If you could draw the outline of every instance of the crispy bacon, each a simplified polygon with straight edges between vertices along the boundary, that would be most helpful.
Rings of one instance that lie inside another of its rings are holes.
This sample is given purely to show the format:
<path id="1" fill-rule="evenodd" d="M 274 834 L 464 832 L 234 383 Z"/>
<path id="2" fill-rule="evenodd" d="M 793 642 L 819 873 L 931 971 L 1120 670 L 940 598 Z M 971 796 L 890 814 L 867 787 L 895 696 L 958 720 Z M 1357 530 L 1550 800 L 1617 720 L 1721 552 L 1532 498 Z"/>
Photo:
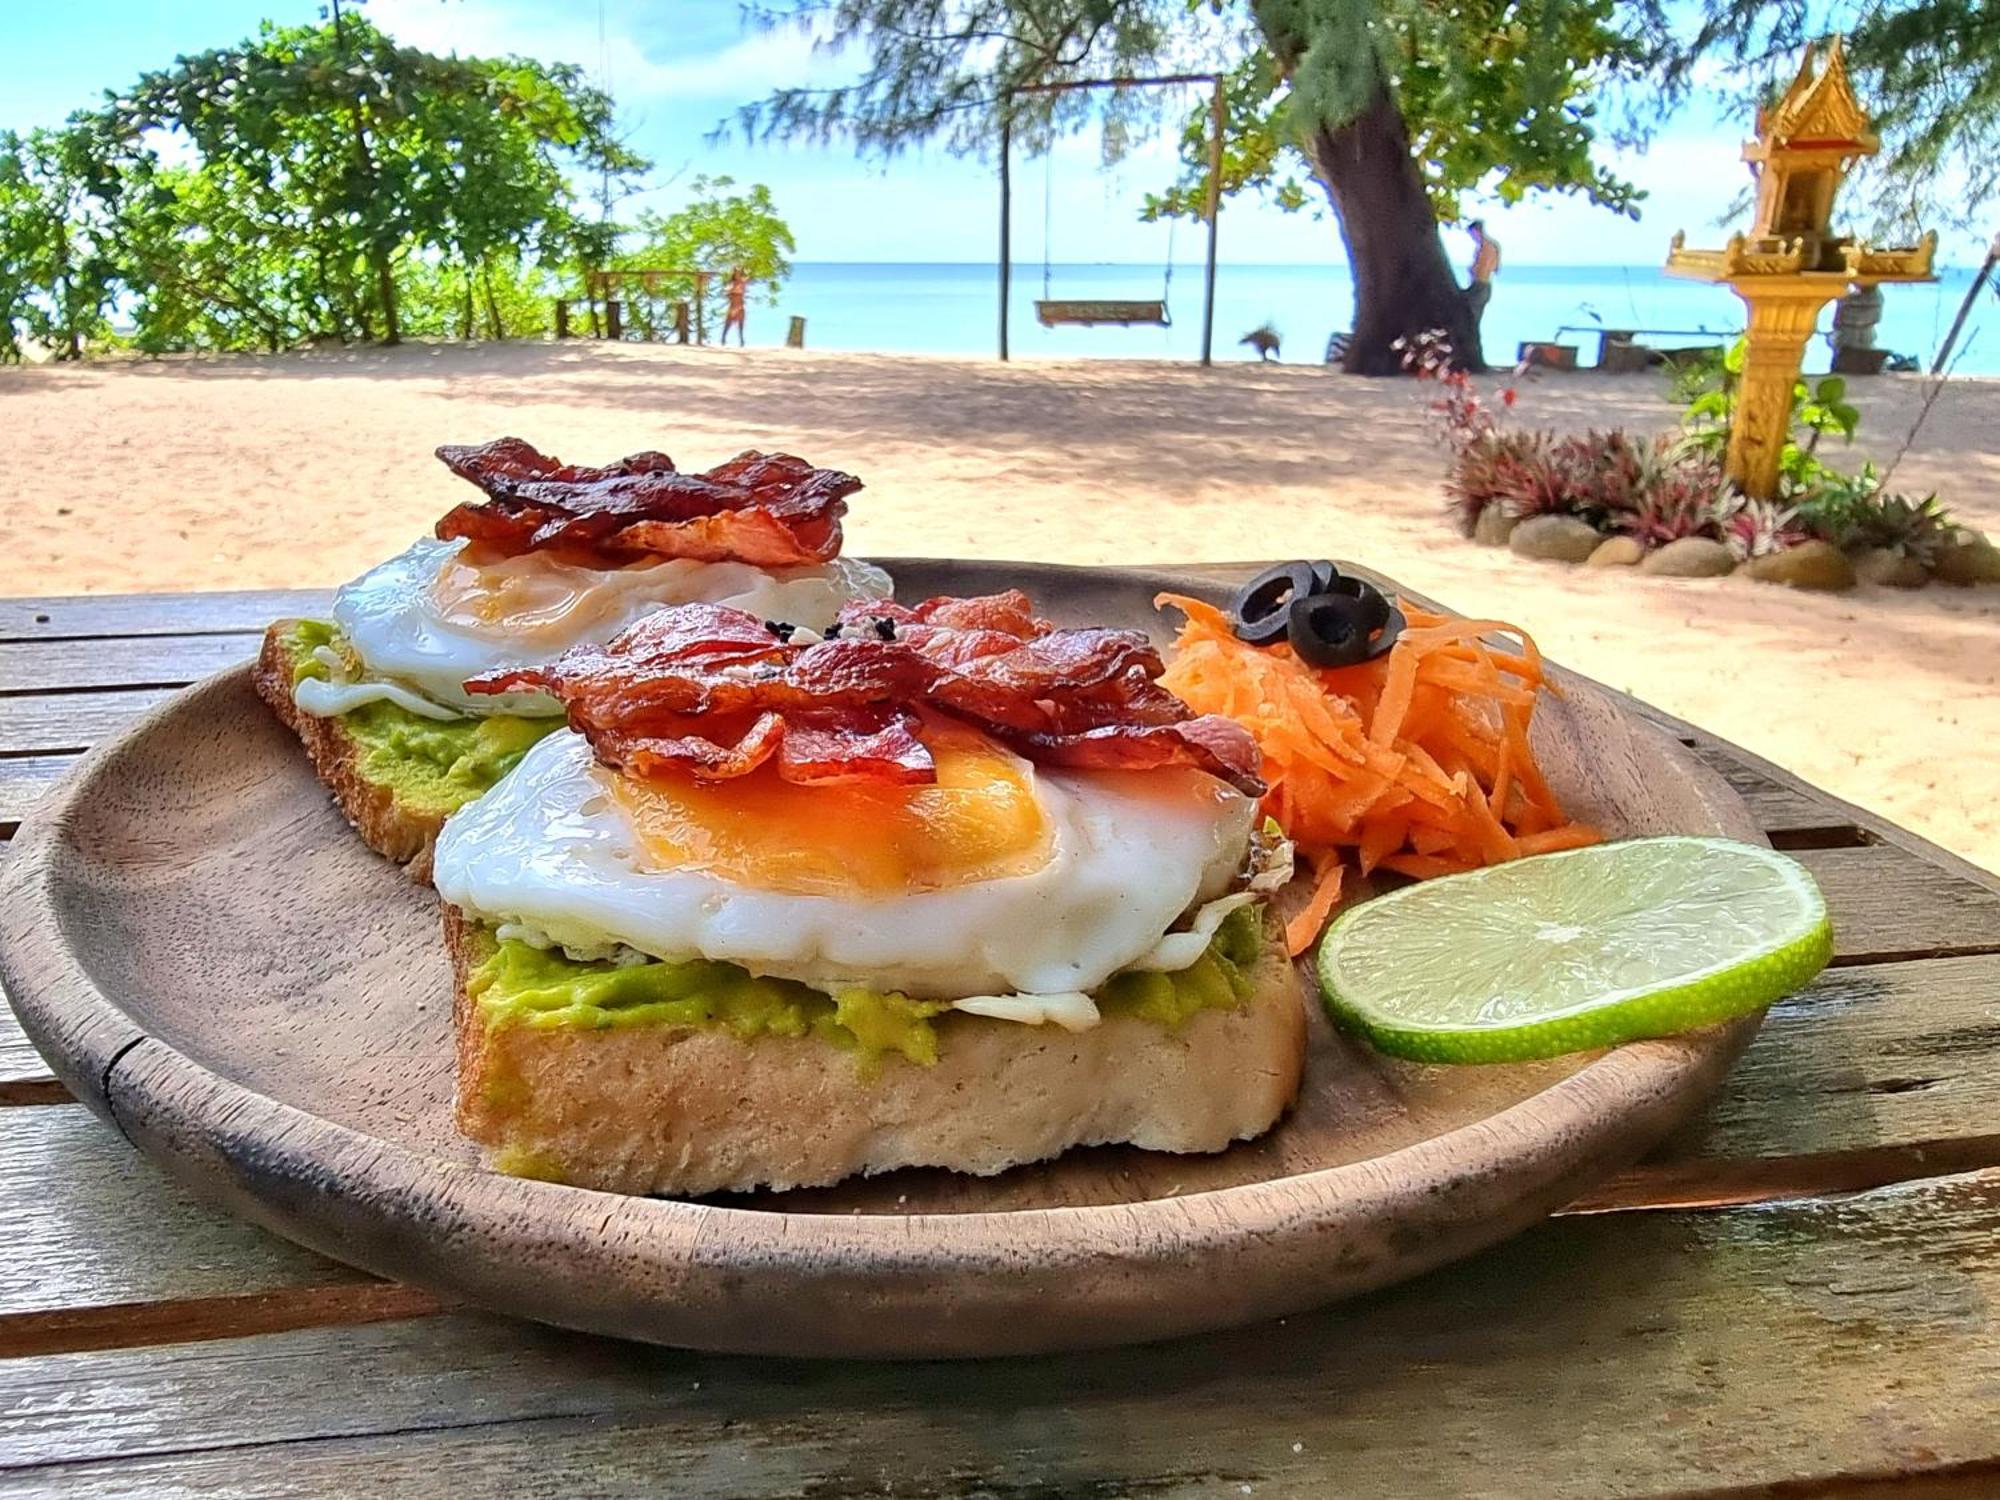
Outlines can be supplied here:
<path id="1" fill-rule="evenodd" d="M 478 486 L 488 499 L 457 506 L 434 528 L 441 539 L 466 538 L 487 559 L 544 551 L 593 566 L 616 567 L 642 558 L 740 561 L 765 566 L 808 566 L 838 555 L 847 496 L 863 487 L 852 475 L 813 467 L 791 455 L 747 452 L 703 474 L 682 474 L 664 453 L 644 452 L 602 467 L 566 465 L 511 436 L 477 446 L 442 446 L 436 454 L 454 473 Z"/>
<path id="2" fill-rule="evenodd" d="M 547 665 L 490 673 L 466 682 L 468 692 L 489 694 L 541 688 L 564 700 L 571 726 L 587 737 L 602 763 L 642 777 L 676 770 L 711 780 L 742 775 L 775 757 L 779 776 L 794 783 L 859 778 L 914 784 L 935 781 L 935 766 L 917 733 L 919 712 L 943 713 L 972 724 L 1033 761 L 1085 768 L 1197 767 L 1254 796 L 1262 792 L 1257 746 L 1242 727 L 1220 716 L 1197 716 L 1155 680 L 1164 664 L 1144 634 L 1106 629 L 1057 629 L 1034 616 L 1026 598 L 1017 592 L 969 600 L 935 599 L 912 608 L 864 601 L 843 609 L 836 636 L 809 644 L 791 643 L 744 611 L 711 604 L 682 605 L 650 614 L 607 645 L 576 647 Z"/>

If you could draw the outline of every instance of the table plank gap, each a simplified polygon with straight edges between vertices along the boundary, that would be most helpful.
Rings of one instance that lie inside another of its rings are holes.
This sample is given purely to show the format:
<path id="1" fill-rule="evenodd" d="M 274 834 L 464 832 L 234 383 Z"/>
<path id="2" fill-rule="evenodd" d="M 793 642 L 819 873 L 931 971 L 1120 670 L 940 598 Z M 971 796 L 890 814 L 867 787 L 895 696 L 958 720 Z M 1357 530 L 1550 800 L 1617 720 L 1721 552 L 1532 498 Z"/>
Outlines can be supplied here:
<path id="1" fill-rule="evenodd" d="M 323 614 L 330 604 L 332 590 L 307 589 L 167 594 L 92 595 L 33 598 L 0 598 L 0 642 L 22 640 L 68 640 L 119 637 L 261 632 L 274 618 Z"/>
<path id="2" fill-rule="evenodd" d="M 122 729 L 174 694 L 171 688 L 128 688 L 33 694 L 5 699 L 6 711 L 0 718 L 0 755 L 37 756 L 81 752 Z"/>
<path id="3" fill-rule="evenodd" d="M 66 1318 L 77 1328 L 112 1327 L 114 1308 L 140 1341 L 154 1341 L 170 1325 L 182 1339 L 200 1336 L 201 1316 L 213 1314 L 224 1328 L 235 1317 L 312 1321 L 314 1303 L 335 1288 L 380 1288 L 386 1284 L 358 1270 L 331 1261 L 221 1212 L 167 1178 L 79 1104 L 71 1103 L 0 1111 L 0 1343 L 0 1357 L 39 1349 Z M 344 1292 L 365 1302 L 383 1292 Z M 12 1347 L 18 1336 L 29 1348 Z"/>
<path id="4" fill-rule="evenodd" d="M 0 696 L 31 692 L 89 688 L 186 685 L 256 656 L 262 636 L 247 631 L 214 634 L 171 636 L 131 636 L 65 641 L 0 641 Z"/>

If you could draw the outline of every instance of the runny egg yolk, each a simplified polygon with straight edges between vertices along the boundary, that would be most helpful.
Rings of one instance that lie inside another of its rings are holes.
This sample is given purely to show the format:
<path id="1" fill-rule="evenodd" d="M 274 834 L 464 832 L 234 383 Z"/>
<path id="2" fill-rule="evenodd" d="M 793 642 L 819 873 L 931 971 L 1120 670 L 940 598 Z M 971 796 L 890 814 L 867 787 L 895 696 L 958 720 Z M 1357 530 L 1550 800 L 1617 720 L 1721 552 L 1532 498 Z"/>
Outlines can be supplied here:
<path id="1" fill-rule="evenodd" d="M 615 795 L 654 869 L 694 869 L 752 888 L 806 895 L 896 895 L 1029 874 L 1047 864 L 1053 842 L 1050 821 L 1040 801 L 1032 766 L 976 732 L 929 723 L 922 734 L 936 764 L 936 783 L 908 787 L 863 781 L 799 785 L 781 780 L 771 762 L 742 777 L 725 780 L 612 778 Z"/>
<path id="2" fill-rule="evenodd" d="M 533 553 L 483 566 L 452 556 L 439 570 L 432 588 L 432 600 L 444 622 L 484 634 L 503 627 L 508 635 L 526 641 L 567 636 L 607 619 L 626 602 L 617 587 L 607 585 L 607 574 L 563 565 Z"/>

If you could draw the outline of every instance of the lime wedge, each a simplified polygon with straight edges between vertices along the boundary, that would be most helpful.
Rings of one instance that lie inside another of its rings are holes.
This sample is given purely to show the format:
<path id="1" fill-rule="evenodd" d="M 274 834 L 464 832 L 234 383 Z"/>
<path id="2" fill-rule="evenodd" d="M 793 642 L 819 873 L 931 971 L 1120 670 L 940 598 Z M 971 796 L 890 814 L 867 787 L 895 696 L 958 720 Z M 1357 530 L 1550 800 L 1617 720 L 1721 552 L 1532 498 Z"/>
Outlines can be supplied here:
<path id="1" fill-rule="evenodd" d="M 1810 981 L 1831 957 L 1832 931 L 1823 898 L 1805 868 L 1770 849 L 1717 838 L 1660 836 L 1531 857 L 1403 887 L 1351 908 L 1331 926 L 1318 952 L 1319 985 L 1332 1018 L 1386 1053 L 1428 1062 L 1493 1063 L 1551 1056 L 1692 1029 L 1758 1011 Z"/>

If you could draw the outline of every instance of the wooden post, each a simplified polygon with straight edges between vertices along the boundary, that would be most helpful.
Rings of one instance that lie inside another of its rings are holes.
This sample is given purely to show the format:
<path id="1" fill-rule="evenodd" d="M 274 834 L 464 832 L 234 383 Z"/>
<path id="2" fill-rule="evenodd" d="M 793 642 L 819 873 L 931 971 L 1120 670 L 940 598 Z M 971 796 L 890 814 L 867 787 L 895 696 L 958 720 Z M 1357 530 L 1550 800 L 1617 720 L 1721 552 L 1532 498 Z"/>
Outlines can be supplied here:
<path id="1" fill-rule="evenodd" d="M 1011 259 L 1011 188 L 1010 165 L 1011 141 L 1011 118 L 1007 108 L 1007 102 L 1003 102 L 999 147 L 1000 204 L 998 289 L 999 293 L 998 356 L 1003 363 L 1009 361 L 1009 314 Z"/>
<path id="2" fill-rule="evenodd" d="M 568 300 L 559 297 L 555 300 L 554 309 L 555 337 L 559 340 L 567 339 L 570 335 L 568 308 Z"/>
<path id="3" fill-rule="evenodd" d="M 1203 367 L 1212 367 L 1212 351 L 1217 255 L 1217 235 L 1221 190 L 1222 150 L 1225 119 L 1224 80 L 1219 75 L 1214 83 L 1206 209 L 1208 228 L 1201 363 Z"/>
<path id="4" fill-rule="evenodd" d="M 705 291 L 708 273 L 697 270 L 694 274 L 695 288 L 694 308 L 696 339 L 697 344 L 705 345 L 707 341 L 705 315 Z"/>
<path id="5" fill-rule="evenodd" d="M 789 320 L 789 325 L 785 343 L 787 348 L 803 349 L 805 345 L 806 320 L 804 316 L 792 315 Z"/>
<path id="6" fill-rule="evenodd" d="M 622 316 L 622 305 L 619 300 L 607 296 L 605 301 L 606 337 L 614 341 L 622 340 L 623 335 Z"/>

